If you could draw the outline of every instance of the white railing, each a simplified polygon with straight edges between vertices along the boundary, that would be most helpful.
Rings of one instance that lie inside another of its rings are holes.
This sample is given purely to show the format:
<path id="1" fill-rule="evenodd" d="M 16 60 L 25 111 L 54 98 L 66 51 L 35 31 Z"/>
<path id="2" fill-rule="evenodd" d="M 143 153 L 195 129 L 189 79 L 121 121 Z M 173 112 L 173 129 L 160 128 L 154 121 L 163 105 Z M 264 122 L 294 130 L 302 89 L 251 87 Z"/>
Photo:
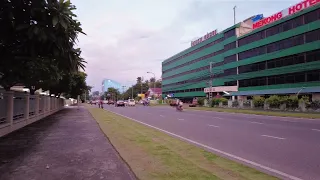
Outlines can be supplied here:
<path id="1" fill-rule="evenodd" d="M 34 122 L 35 122 L 56 112 L 60 110 L 64 107 L 64 99 L 60 98 L 52 97 L 45 95 L 30 95 L 29 93 L 10 91 L 9 92 L 0 90 L 0 137 L 12 132 Z"/>

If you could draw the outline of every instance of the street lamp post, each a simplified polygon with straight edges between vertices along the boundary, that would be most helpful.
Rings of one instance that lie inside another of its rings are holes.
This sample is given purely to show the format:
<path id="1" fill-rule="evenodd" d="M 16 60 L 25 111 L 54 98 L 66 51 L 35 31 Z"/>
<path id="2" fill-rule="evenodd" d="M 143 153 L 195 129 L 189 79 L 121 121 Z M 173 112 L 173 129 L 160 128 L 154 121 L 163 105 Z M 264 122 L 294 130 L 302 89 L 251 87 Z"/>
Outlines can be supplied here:
<path id="1" fill-rule="evenodd" d="M 154 83 L 153 86 L 154 84 L 154 89 L 155 91 L 156 78 L 154 73 L 152 72 L 148 72 L 146 73 L 153 74 L 154 78 Z M 155 96 L 154 97 L 155 99 Z"/>

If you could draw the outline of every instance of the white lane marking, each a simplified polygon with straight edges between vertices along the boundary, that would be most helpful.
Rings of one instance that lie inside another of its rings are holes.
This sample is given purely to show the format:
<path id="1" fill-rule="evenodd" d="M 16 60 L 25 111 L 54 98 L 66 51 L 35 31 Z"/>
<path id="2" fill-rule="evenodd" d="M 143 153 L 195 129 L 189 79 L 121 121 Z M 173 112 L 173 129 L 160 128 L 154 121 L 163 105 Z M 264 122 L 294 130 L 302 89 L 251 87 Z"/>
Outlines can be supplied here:
<path id="1" fill-rule="evenodd" d="M 187 138 L 181 136 L 162 129 L 148 124 L 129 117 L 112 111 L 108 111 L 121 116 L 127 118 L 136 122 L 155 129 L 163 132 L 175 137 L 179 138 L 188 142 L 202 147 L 224 155 L 229 157 L 230 158 L 236 159 L 245 163 L 252 166 L 260 168 L 278 175 L 279 176 L 291 179 L 292 180 L 303 180 L 299 178 L 288 174 L 283 172 L 263 165 L 246 159 L 240 157 L 226 152 L 221 150 L 216 149 L 207 145 L 197 142 Z"/>
<path id="2" fill-rule="evenodd" d="M 320 133 L 320 129 L 311 129 L 314 131 L 319 131 Z"/>
<path id="3" fill-rule="evenodd" d="M 213 125 L 207 125 L 211 127 L 219 128 L 219 126 Z"/>
<path id="4" fill-rule="evenodd" d="M 216 119 L 218 119 L 222 120 L 223 118 L 218 117 L 214 117 Z"/>
<path id="5" fill-rule="evenodd" d="M 256 124 L 263 124 L 265 123 L 255 122 L 251 122 L 249 123 Z"/>
<path id="6" fill-rule="evenodd" d="M 180 121 L 184 121 L 184 119 L 177 119 Z"/>
<path id="7" fill-rule="evenodd" d="M 166 116 L 160 115 L 160 117 L 164 117 Z"/>
<path id="8" fill-rule="evenodd" d="M 260 136 L 271 138 L 283 140 L 285 140 L 285 138 L 278 137 L 267 135 L 262 135 Z"/>
<path id="9" fill-rule="evenodd" d="M 278 121 L 290 122 L 297 123 L 299 122 L 297 121 L 287 120 L 283 120 L 279 119 Z M 300 120 L 300 122 L 301 122 L 301 121 Z"/>

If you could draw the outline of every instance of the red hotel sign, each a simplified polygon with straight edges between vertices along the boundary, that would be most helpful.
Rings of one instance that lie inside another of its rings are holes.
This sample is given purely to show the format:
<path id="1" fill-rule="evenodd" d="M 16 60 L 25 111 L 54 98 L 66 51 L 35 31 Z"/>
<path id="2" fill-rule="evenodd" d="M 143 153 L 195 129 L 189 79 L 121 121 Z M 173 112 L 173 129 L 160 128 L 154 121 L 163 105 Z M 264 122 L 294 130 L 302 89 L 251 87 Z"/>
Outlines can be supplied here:
<path id="1" fill-rule="evenodd" d="M 217 34 L 217 30 L 215 30 L 211 32 L 206 34 L 206 35 L 196 40 L 191 42 L 191 46 L 194 46 L 212 37 L 216 35 Z"/>
<path id="2" fill-rule="evenodd" d="M 305 0 L 293 6 L 286 9 L 271 16 L 263 19 L 253 24 L 253 29 L 256 29 L 262 27 L 267 24 L 272 23 L 281 19 L 284 17 L 294 14 L 300 11 L 315 5 L 319 3 L 320 3 L 320 0 Z"/>

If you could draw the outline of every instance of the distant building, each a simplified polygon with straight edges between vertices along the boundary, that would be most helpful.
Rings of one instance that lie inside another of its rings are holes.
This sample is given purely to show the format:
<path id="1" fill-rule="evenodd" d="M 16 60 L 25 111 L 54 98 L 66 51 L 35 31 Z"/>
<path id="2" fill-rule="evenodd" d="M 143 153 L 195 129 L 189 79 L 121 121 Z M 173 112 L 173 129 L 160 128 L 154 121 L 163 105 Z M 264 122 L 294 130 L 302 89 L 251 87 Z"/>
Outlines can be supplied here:
<path id="1" fill-rule="evenodd" d="M 307 3 L 310 1 L 303 1 L 266 18 L 263 18 L 261 14 L 253 16 L 218 33 L 213 31 L 196 40 L 191 42 L 191 47 L 173 56 L 162 62 L 162 91 L 164 97 L 168 95 L 185 100 L 192 101 L 194 97 L 215 97 L 224 96 L 231 99 L 237 98 L 244 100 L 250 99 L 253 96 L 290 95 L 311 96 L 313 101 L 320 100 L 320 7 L 319 1 L 311 1 L 316 3 Z"/>
<path id="2" fill-rule="evenodd" d="M 146 97 L 151 98 L 153 96 L 156 98 L 158 98 L 162 96 L 162 89 L 160 88 L 149 88 L 147 92 L 145 93 Z"/>
<path id="3" fill-rule="evenodd" d="M 108 88 L 113 88 L 117 89 L 121 92 L 122 92 L 122 88 L 121 84 L 115 81 L 108 79 L 104 79 L 102 82 L 102 92 L 107 92 L 108 90 Z"/>

